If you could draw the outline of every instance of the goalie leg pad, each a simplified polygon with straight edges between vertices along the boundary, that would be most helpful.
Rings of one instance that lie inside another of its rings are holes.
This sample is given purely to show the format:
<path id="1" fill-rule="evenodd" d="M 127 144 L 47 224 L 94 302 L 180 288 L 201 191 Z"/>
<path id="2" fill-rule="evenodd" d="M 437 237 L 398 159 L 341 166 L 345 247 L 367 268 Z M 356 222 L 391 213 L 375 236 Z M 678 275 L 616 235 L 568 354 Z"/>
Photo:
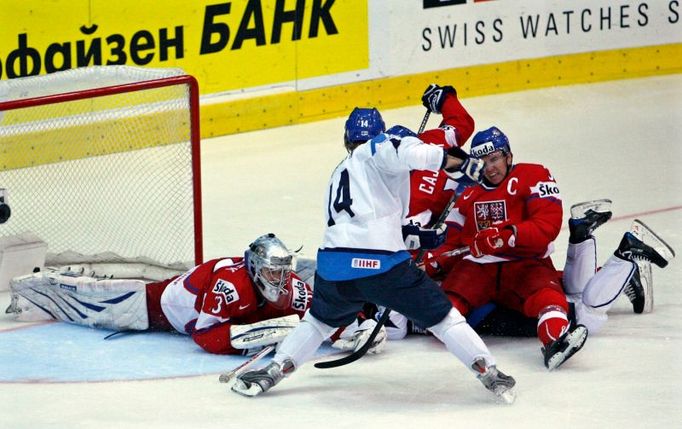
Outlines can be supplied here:
<path id="1" fill-rule="evenodd" d="M 63 273 L 52 271 L 46 271 L 15 278 L 9 283 L 13 302 L 18 304 L 14 312 L 19 320 L 27 320 L 21 316 L 25 312 L 41 312 L 56 320 L 98 328 L 117 330 L 145 330 L 149 328 L 148 319 L 145 282 L 138 280 L 115 280 L 109 279 L 99 280 L 93 277 L 77 276 L 72 273 Z"/>

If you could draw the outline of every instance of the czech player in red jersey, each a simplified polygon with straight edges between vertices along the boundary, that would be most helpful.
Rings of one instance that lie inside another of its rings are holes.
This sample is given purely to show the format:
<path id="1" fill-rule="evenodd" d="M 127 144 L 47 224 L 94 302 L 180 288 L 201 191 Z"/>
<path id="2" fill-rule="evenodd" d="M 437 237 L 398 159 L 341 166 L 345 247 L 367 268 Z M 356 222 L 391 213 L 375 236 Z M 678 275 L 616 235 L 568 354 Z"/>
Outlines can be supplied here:
<path id="1" fill-rule="evenodd" d="M 563 211 L 559 188 L 548 169 L 541 165 L 523 163 L 515 164 L 507 136 L 495 126 L 476 134 L 472 140 L 471 156 L 485 161 L 483 182 L 464 191 L 447 219 L 449 227 L 445 248 L 452 249 L 468 245 L 472 254 L 454 262 L 452 269 L 442 282 L 442 286 L 455 307 L 464 314 L 491 301 L 530 317 L 538 317 L 537 334 L 542 343 L 545 366 L 551 370 L 557 368 L 584 345 L 588 332 L 583 325 L 571 326 L 567 317 L 568 307 L 567 300 L 550 256 L 553 251 L 553 243 L 560 231 Z"/>

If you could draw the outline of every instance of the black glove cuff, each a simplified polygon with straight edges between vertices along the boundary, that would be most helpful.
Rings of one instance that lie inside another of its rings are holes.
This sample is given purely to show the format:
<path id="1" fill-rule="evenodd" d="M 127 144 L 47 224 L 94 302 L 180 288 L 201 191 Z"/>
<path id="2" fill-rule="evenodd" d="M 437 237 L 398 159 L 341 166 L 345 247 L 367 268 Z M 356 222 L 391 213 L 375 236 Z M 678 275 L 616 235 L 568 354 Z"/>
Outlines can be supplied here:
<path id="1" fill-rule="evenodd" d="M 469 156 L 466 152 L 459 147 L 457 146 L 453 146 L 447 150 L 447 154 L 456 158 L 463 160 L 468 160 Z"/>

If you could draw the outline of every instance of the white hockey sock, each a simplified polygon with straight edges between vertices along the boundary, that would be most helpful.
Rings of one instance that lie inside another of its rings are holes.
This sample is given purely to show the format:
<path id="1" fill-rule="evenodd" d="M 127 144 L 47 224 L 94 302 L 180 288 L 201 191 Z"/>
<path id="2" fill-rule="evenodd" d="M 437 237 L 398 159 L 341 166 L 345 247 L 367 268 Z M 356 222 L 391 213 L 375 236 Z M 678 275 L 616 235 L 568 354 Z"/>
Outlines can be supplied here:
<path id="1" fill-rule="evenodd" d="M 580 295 L 585 288 L 588 282 L 596 272 L 596 245 L 594 237 L 577 244 L 568 244 L 567 257 L 563 273 L 563 278 L 564 288 L 567 294 L 572 295 Z"/>
<path id="2" fill-rule="evenodd" d="M 478 334 L 467 324 L 465 319 L 454 307 L 442 321 L 428 329 L 441 341 L 445 344 L 448 350 L 454 355 L 470 370 L 478 374 L 472 367 L 473 363 L 480 358 L 484 359 L 487 367 L 495 365 L 495 360 Z"/>
<path id="3" fill-rule="evenodd" d="M 326 324 L 313 317 L 308 310 L 298 326 L 286 337 L 279 347 L 277 352 L 273 359 L 277 363 L 281 364 L 287 359 L 291 360 L 296 368 L 300 366 L 311 358 L 323 342 L 333 334 L 337 329 Z"/>

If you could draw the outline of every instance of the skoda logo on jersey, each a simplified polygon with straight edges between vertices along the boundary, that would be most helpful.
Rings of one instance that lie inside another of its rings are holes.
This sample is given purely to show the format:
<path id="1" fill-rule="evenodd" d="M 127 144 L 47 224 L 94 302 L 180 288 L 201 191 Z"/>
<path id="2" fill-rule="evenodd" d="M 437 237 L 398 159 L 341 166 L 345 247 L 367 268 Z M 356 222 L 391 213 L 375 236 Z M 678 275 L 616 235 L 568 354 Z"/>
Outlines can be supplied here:
<path id="1" fill-rule="evenodd" d="M 217 294 L 221 294 L 225 297 L 225 302 L 229 304 L 238 300 L 239 300 L 239 295 L 233 283 L 220 279 L 215 283 L 213 289 L 213 293 Z"/>
<path id="2" fill-rule="evenodd" d="M 531 187 L 531 193 L 536 194 L 541 198 L 560 198 L 560 192 L 558 187 L 555 182 L 538 182 L 536 186 Z"/>
<path id="3" fill-rule="evenodd" d="M 351 262 L 352 268 L 364 269 L 377 270 L 381 270 L 381 264 L 380 260 L 375 259 L 357 258 L 353 258 Z"/>
<path id="4" fill-rule="evenodd" d="M 491 142 L 487 142 L 483 144 L 471 149 L 471 156 L 475 157 L 476 158 L 480 158 L 486 155 L 496 151 L 494 144 Z"/>
<path id="5" fill-rule="evenodd" d="M 306 287 L 304 282 L 295 279 L 292 281 L 292 285 L 295 291 L 295 295 L 292 301 L 292 308 L 301 311 L 305 311 L 309 298 Z"/>

